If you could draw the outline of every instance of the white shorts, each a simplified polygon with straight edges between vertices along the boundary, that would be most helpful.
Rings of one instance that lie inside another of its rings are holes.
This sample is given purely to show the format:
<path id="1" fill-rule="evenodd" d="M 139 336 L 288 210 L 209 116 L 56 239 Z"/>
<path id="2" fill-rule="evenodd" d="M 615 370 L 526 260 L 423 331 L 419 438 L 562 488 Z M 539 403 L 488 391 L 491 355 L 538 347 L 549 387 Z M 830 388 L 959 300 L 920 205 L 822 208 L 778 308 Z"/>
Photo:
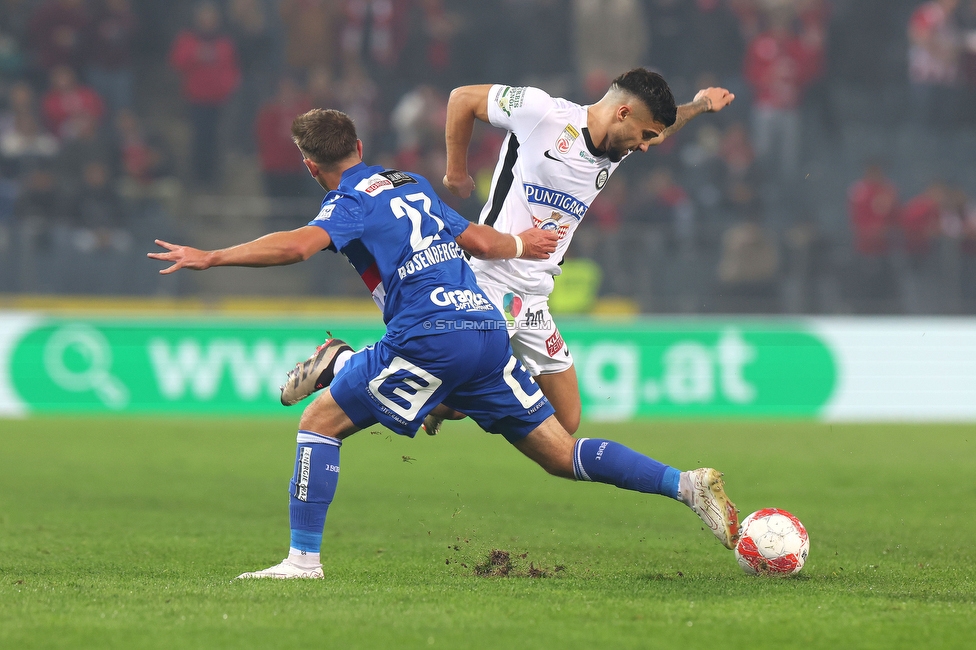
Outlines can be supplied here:
<path id="1" fill-rule="evenodd" d="M 487 296 L 498 308 L 506 319 L 512 347 L 515 354 L 522 362 L 531 375 L 553 374 L 569 370 L 573 365 L 573 358 L 554 322 L 548 308 L 548 295 L 527 295 L 514 292 L 510 289 L 492 282 L 479 279 L 478 283 L 484 290 Z"/>

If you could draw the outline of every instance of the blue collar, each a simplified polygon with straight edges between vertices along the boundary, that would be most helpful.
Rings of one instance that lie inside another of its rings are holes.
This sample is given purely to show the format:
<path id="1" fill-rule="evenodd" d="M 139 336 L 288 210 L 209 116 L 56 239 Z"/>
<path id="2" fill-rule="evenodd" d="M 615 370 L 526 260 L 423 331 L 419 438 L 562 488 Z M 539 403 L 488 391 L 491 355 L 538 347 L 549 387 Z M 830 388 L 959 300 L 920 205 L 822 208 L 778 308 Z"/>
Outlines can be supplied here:
<path id="1" fill-rule="evenodd" d="M 363 171 L 368 168 L 365 162 L 361 162 L 349 168 L 348 168 L 342 173 L 341 178 L 341 183 L 346 181 L 348 177 L 359 174 Z"/>

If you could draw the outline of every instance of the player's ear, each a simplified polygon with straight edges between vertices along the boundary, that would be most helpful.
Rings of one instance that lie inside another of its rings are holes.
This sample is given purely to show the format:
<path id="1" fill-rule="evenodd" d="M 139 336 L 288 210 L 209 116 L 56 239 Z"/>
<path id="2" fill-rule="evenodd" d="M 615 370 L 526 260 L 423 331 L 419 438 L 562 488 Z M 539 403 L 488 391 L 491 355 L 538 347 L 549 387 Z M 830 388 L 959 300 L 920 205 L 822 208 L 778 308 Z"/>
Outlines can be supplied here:
<path id="1" fill-rule="evenodd" d="M 306 167 L 313 178 L 317 177 L 319 172 L 319 168 L 315 162 L 307 158 L 302 160 Z"/>
<path id="2" fill-rule="evenodd" d="M 361 161 L 363 158 L 363 144 L 362 140 L 357 140 L 357 149 L 358 155 Z"/>
<path id="3" fill-rule="evenodd" d="M 617 120 L 622 122 L 626 118 L 632 113 L 632 109 L 626 104 L 622 104 L 617 108 L 616 115 Z"/>

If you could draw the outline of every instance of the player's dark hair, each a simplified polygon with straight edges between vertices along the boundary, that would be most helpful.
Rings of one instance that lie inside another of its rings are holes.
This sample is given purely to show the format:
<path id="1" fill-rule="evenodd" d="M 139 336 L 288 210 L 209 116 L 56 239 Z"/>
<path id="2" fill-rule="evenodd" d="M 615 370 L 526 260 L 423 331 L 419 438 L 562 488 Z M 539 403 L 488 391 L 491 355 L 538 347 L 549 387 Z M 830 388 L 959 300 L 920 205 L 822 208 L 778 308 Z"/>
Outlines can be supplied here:
<path id="1" fill-rule="evenodd" d="M 313 109 L 294 118 L 291 128 L 292 138 L 305 157 L 326 168 L 333 167 L 351 155 L 356 153 L 358 137 L 353 122 L 346 114 L 334 109 Z"/>
<path id="2" fill-rule="evenodd" d="M 643 68 L 635 68 L 617 77 L 611 84 L 611 88 L 629 93 L 643 102 L 655 120 L 661 122 L 668 128 L 676 122 L 677 109 L 674 97 L 667 83 L 661 75 Z"/>

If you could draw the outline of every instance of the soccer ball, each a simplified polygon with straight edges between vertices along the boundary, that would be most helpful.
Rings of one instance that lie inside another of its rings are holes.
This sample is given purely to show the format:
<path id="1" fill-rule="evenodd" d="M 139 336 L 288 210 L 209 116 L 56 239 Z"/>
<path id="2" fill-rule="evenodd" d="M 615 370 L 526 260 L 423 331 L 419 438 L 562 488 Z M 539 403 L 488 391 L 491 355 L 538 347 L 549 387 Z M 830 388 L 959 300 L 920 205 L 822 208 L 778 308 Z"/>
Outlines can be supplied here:
<path id="1" fill-rule="evenodd" d="M 738 563 L 748 575 L 762 575 L 783 576 L 795 574 L 802 568 L 809 553 L 809 539 L 806 529 L 796 517 L 787 511 L 774 508 L 766 508 L 751 514 L 742 521 L 740 527 L 740 537 L 735 548 L 735 555 Z"/>

